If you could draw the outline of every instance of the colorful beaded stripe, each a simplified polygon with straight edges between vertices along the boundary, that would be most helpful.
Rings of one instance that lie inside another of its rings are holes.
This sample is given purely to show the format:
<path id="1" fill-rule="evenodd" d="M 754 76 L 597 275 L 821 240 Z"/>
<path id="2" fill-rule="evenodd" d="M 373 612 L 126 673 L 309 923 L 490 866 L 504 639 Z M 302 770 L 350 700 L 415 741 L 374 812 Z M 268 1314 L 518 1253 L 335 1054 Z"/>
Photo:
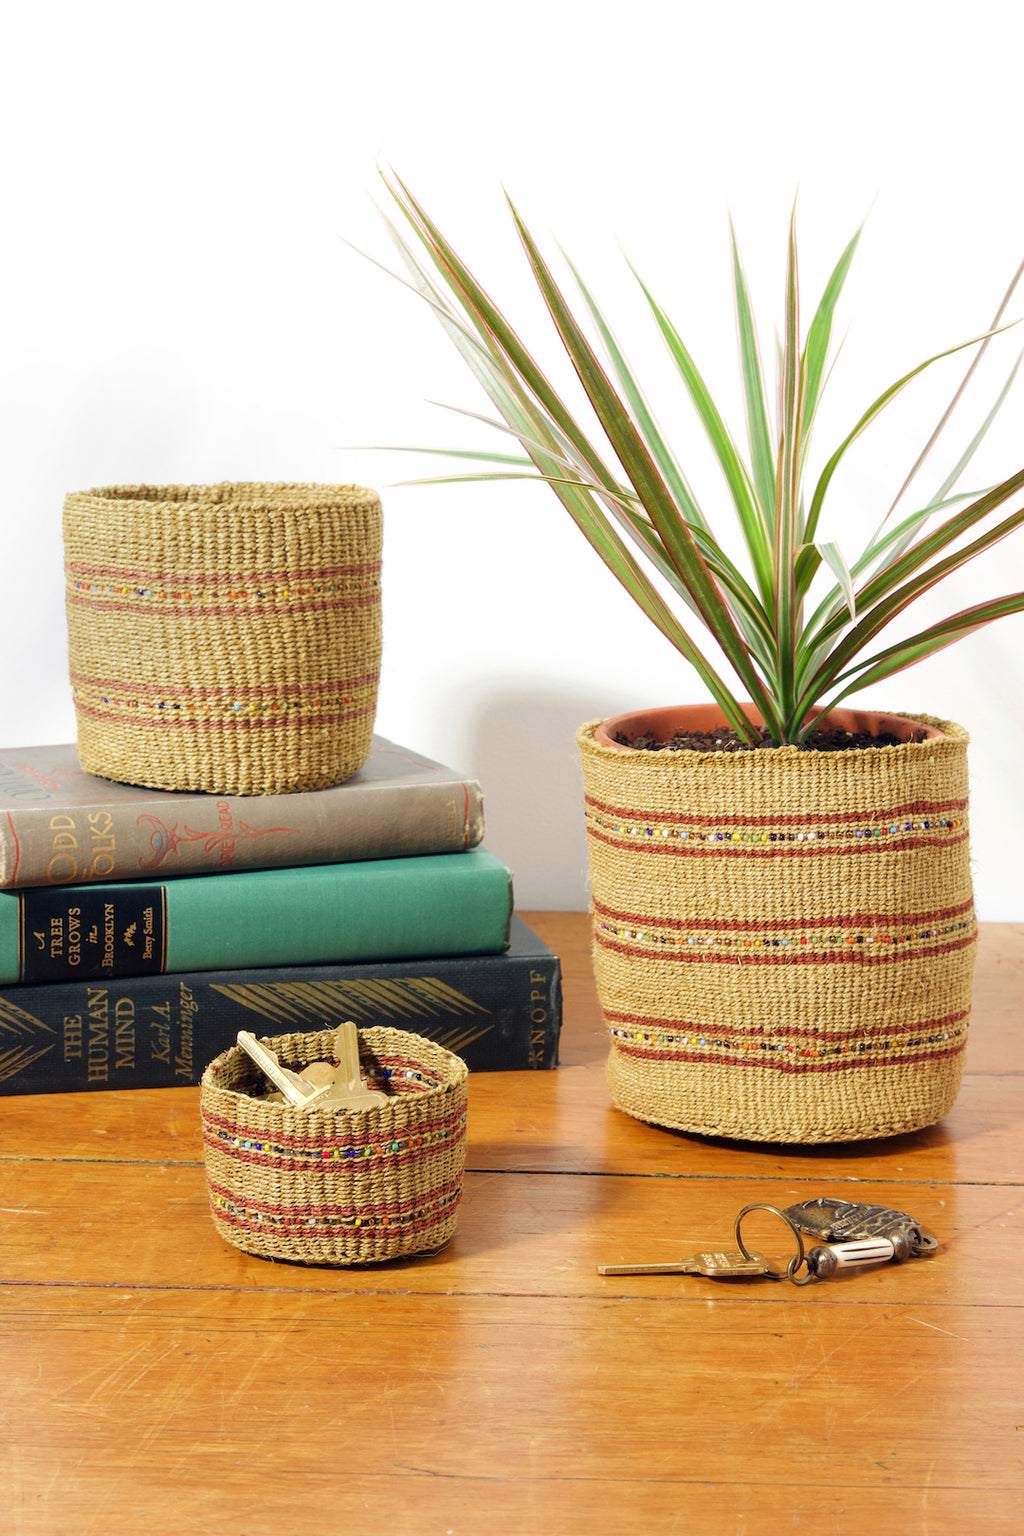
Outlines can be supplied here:
<path id="1" fill-rule="evenodd" d="M 977 922 L 971 899 L 958 906 L 919 914 L 856 914 L 809 919 L 700 921 L 665 919 L 615 912 L 593 901 L 595 942 L 624 954 L 647 953 L 678 961 L 719 961 L 735 964 L 758 963 L 878 963 L 949 952 L 975 942 Z"/>
<path id="2" fill-rule="evenodd" d="M 379 673 L 368 674 L 352 680 L 239 689 L 216 685 L 202 688 L 181 688 L 88 678 L 72 672 L 71 681 L 76 708 L 90 718 L 151 726 L 241 729 L 311 723 L 326 724 L 359 717 L 375 709 Z"/>
<path id="3" fill-rule="evenodd" d="M 684 819 L 674 815 L 632 812 L 587 799 L 585 816 L 589 835 L 612 846 L 627 848 L 646 847 L 651 853 L 690 856 L 714 855 L 748 857 L 850 853 L 915 849 L 941 843 L 944 847 L 968 838 L 967 801 L 917 802 L 884 810 L 869 818 L 857 812 L 838 812 L 826 819 L 819 816 L 694 816 Z"/>
<path id="4" fill-rule="evenodd" d="M 965 1010 L 935 1020 L 923 1021 L 915 1025 L 882 1026 L 840 1039 L 834 1031 L 803 1029 L 769 1032 L 765 1028 L 717 1025 L 704 1031 L 693 1026 L 662 1024 L 610 1012 L 606 1016 L 609 1033 L 620 1050 L 639 1059 L 724 1064 L 746 1064 L 789 1073 L 827 1072 L 895 1063 L 912 1064 L 950 1058 L 962 1051 L 966 1045 L 969 1013 Z"/>
<path id="5" fill-rule="evenodd" d="M 253 1200 L 243 1203 L 238 1195 L 213 1181 L 209 1186 L 214 1205 L 230 1225 L 245 1228 L 258 1226 L 275 1228 L 329 1231 L 345 1230 L 371 1234 L 377 1230 L 414 1232 L 430 1228 L 457 1206 L 461 1198 L 461 1178 L 443 1185 L 433 1198 L 425 1198 L 420 1192 L 413 1202 L 363 1208 L 357 1212 L 350 1206 L 313 1206 L 303 1203 L 301 1210 L 294 1207 Z"/>
<path id="6" fill-rule="evenodd" d="M 386 1163 L 409 1160 L 403 1154 L 420 1154 L 425 1150 L 433 1151 L 458 1142 L 465 1132 L 466 1114 L 464 1107 L 411 1132 L 403 1131 L 394 1136 L 377 1134 L 362 1142 L 343 1139 L 329 1141 L 297 1138 L 242 1129 L 211 1113 L 203 1114 L 207 1133 L 204 1137 L 206 1145 L 220 1148 L 238 1161 L 265 1167 L 284 1165 L 300 1166 L 305 1169 L 328 1162 L 378 1167 Z"/>
<path id="7" fill-rule="evenodd" d="M 305 612 L 320 608 L 350 608 L 380 602 L 381 561 L 291 573 L 203 574 L 149 573 L 71 563 L 66 567 L 68 603 L 101 611 L 186 613 L 192 616 L 256 615 L 262 613 Z"/>
<path id="8" fill-rule="evenodd" d="M 398 1138 L 378 1137 L 366 1143 L 298 1143 L 285 1137 L 270 1137 L 252 1129 L 247 1135 L 210 1114 L 206 1118 L 207 1126 L 215 1127 L 205 1139 L 207 1146 L 221 1146 L 222 1150 L 232 1149 L 242 1155 L 237 1160 L 260 1167 L 269 1167 L 276 1163 L 298 1163 L 305 1167 L 321 1163 L 348 1163 L 355 1160 L 362 1168 L 369 1161 L 376 1165 L 398 1160 L 403 1152 L 420 1152 L 459 1141 L 465 1128 L 465 1111 L 460 1115 L 414 1134 L 403 1132 Z"/>

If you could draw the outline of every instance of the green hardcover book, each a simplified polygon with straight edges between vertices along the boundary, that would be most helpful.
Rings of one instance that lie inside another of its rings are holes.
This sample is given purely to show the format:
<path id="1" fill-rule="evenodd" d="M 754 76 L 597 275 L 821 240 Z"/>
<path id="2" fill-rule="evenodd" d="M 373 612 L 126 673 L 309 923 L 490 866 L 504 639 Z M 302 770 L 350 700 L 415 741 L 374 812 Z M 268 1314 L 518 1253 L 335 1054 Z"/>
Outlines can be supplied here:
<path id="1" fill-rule="evenodd" d="M 138 882 L 0 891 L 0 984 L 98 978 L 152 973 L 501 952 L 506 945 L 512 906 L 512 876 L 504 864 L 482 847 L 460 853 L 189 877 L 164 883 Z"/>
<path id="2" fill-rule="evenodd" d="M 512 916 L 509 947 L 499 954 L 349 964 L 253 968 L 0 987 L 0 1096 L 195 1085 L 208 1062 L 235 1042 L 241 1028 L 261 1038 L 322 1028 L 324 1024 L 350 1018 L 362 1027 L 383 1024 L 428 1037 L 463 1057 L 472 1072 L 555 1068 L 561 1023 L 561 972 L 559 959 L 516 913 Z"/>

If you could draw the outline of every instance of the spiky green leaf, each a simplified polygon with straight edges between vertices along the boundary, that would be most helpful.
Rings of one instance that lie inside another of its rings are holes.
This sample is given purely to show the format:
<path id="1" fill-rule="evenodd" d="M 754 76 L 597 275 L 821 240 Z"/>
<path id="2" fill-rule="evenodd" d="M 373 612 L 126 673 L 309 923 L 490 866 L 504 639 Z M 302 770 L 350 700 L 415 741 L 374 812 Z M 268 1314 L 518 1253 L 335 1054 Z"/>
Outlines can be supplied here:
<path id="1" fill-rule="evenodd" d="M 923 593 L 1024 524 L 1024 508 L 979 532 L 983 520 L 1024 487 L 1024 471 L 964 503 L 952 491 L 1007 397 L 1016 368 L 932 502 L 891 528 L 885 520 L 857 557 L 848 563 L 833 542 L 816 540 L 826 494 L 850 447 L 909 383 L 939 360 L 972 345 L 982 352 L 996 330 L 1022 265 L 988 333 L 934 355 L 906 374 L 872 403 L 826 462 L 809 495 L 804 483 L 810 434 L 834 359 L 831 349 L 835 312 L 861 232 L 849 242 L 829 278 L 801 351 L 795 225 L 790 223 L 784 331 L 780 346 L 776 442 L 773 432 L 752 304 L 733 234 L 733 282 L 750 462 L 746 462 L 672 321 L 638 276 L 641 290 L 723 474 L 754 577 L 752 585 L 724 549 L 656 417 L 598 302 L 570 264 L 587 315 L 608 360 L 603 365 L 516 209 L 512 214 L 535 279 L 602 434 L 584 427 L 496 305 L 408 189 L 396 177 L 384 176 L 386 185 L 412 233 L 409 239 L 388 225 L 414 288 L 426 301 L 490 398 L 498 419 L 479 418 L 517 441 L 521 454 L 460 450 L 455 456 L 486 468 L 444 479 L 536 479 L 548 484 L 595 550 L 656 627 L 695 668 L 742 736 L 756 738 L 731 690 L 684 629 L 654 580 L 659 581 L 708 628 L 778 739 L 799 741 L 815 704 L 891 674 L 994 619 L 1021 610 L 1021 594 L 977 605 L 880 652 L 867 654 L 883 630 Z M 837 580 L 807 621 L 802 610 L 813 580 L 824 564 Z M 907 480 L 912 480 L 963 391 L 961 387 Z M 927 534 L 926 523 L 952 507 L 959 508 Z"/>
<path id="2" fill-rule="evenodd" d="M 735 233 L 730 221 L 733 265 L 733 284 L 748 441 L 751 455 L 752 477 L 762 512 L 762 521 L 768 527 L 775 516 L 776 455 L 774 451 L 765 380 L 753 310 Z"/>

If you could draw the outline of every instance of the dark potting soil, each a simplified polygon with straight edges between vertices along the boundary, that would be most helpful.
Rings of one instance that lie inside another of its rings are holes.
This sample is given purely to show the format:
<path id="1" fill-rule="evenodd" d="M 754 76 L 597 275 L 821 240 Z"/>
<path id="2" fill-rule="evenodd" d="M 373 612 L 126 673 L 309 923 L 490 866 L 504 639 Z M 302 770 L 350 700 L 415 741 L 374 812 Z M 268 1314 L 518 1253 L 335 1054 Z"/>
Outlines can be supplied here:
<path id="1" fill-rule="evenodd" d="M 764 729 L 757 747 L 752 747 L 730 728 L 724 726 L 720 729 L 676 734 L 671 739 L 659 740 L 643 734 L 630 738 L 625 732 L 616 732 L 615 739 L 619 744 L 639 750 L 689 750 L 701 752 L 735 752 L 774 748 L 781 744 Z M 827 752 L 874 748 L 901 744 L 899 738 L 889 732 L 873 735 L 867 732 L 851 733 L 841 729 L 832 728 L 813 731 L 797 750 Z M 926 739 L 923 730 L 909 738 L 915 742 Z"/>

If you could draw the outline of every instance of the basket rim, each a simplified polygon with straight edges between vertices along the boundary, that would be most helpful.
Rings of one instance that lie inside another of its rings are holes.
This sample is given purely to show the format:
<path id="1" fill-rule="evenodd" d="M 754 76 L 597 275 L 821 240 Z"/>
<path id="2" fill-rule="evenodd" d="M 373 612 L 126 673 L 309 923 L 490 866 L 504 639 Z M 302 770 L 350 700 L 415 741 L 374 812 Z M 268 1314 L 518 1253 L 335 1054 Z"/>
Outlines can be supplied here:
<path id="1" fill-rule="evenodd" d="M 626 772 L 656 774 L 659 764 L 675 773 L 689 765 L 704 772 L 713 764 L 715 773 L 737 775 L 762 774 L 769 764 L 795 768 L 804 773 L 833 771 L 836 763 L 919 761 L 938 755 L 958 757 L 969 744 L 969 734 L 962 725 L 933 716 L 892 710 L 886 712 L 891 716 L 931 727 L 942 733 L 920 742 L 908 742 L 878 747 L 856 748 L 841 752 L 805 752 L 794 744 L 739 752 L 702 752 L 689 749 L 662 749 L 651 751 L 604 744 L 596 738 L 597 730 L 607 722 L 599 718 L 584 723 L 577 729 L 576 740 L 581 753 L 618 765 Z"/>
<path id="2" fill-rule="evenodd" d="M 252 511 L 272 511 L 312 509 L 376 510 L 381 505 L 377 490 L 352 483 L 286 482 L 223 482 L 205 484 L 113 485 L 66 493 L 65 508 L 115 508 L 127 510 L 134 508 L 205 511 L 213 507 Z"/>
<path id="3" fill-rule="evenodd" d="M 464 1087 L 470 1074 L 463 1059 L 438 1043 L 416 1033 L 387 1026 L 356 1027 L 361 1038 L 370 1035 L 379 1037 L 370 1044 L 378 1051 L 382 1048 L 404 1048 L 412 1059 L 442 1075 L 442 1081 L 415 1093 L 415 1103 L 426 1105 Z M 262 1101 L 218 1079 L 226 1065 L 249 1060 L 241 1046 L 235 1044 L 222 1051 L 205 1068 L 200 1081 L 201 1094 L 223 1094 L 234 1100 L 257 1104 Z M 278 1043 L 298 1038 L 329 1040 L 333 1035 L 333 1029 L 315 1031 L 296 1031 L 270 1036 L 256 1036 L 260 1044 L 279 1055 Z M 359 1115 L 387 1115 L 395 1106 L 411 1104 L 411 1097 L 399 1094 L 389 1104 L 345 1113 Z M 271 1107 L 307 1122 L 313 1114 L 328 1114 L 337 1119 L 338 1111 L 305 1110 L 286 1104 Z M 310 1060 L 322 1059 L 311 1055 Z"/>

